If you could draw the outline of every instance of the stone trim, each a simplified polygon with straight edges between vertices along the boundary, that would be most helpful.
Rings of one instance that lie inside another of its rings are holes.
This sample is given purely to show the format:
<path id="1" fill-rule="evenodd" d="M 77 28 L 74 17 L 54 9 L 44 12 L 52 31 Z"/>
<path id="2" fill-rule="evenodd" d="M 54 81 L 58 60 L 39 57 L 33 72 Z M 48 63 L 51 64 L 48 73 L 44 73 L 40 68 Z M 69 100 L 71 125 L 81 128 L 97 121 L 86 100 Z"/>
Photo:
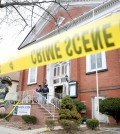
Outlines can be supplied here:
<path id="1" fill-rule="evenodd" d="M 109 70 L 107 69 L 102 69 L 97 71 L 99 74 L 101 72 L 105 72 Z M 86 75 L 95 74 L 97 72 L 95 71 L 91 71 L 93 72 L 87 72 Z"/>

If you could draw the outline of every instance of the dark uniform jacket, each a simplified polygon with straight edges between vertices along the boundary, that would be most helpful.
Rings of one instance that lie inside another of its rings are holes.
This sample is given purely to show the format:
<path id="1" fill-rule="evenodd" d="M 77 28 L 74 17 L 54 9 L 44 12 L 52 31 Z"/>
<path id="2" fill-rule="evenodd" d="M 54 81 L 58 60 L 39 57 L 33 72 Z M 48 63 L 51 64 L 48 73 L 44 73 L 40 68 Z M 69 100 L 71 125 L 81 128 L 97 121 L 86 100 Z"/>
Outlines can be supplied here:
<path id="1" fill-rule="evenodd" d="M 4 98 L 5 100 L 6 94 L 10 91 L 8 89 L 4 84 L 0 83 L 0 107 L 4 106 Z"/>
<path id="2" fill-rule="evenodd" d="M 44 87 L 42 92 L 45 93 L 49 93 L 49 88 L 48 87 Z"/>
<path id="3" fill-rule="evenodd" d="M 38 87 L 36 90 L 36 92 L 40 92 L 38 93 L 42 92 L 43 88 L 42 90 L 42 87 Z"/>

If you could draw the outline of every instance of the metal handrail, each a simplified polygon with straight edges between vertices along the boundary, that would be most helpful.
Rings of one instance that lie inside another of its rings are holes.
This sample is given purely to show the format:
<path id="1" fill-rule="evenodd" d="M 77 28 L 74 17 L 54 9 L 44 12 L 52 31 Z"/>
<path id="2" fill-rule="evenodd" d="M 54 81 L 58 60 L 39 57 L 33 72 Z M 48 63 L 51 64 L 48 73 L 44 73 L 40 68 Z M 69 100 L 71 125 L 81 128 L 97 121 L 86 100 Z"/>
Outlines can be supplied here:
<path id="1" fill-rule="evenodd" d="M 31 103 L 33 99 L 33 90 L 27 90 L 25 91 L 19 91 L 18 94 L 18 98 L 21 98 L 21 102 L 22 104 L 25 103 Z"/>
<path id="2" fill-rule="evenodd" d="M 24 103 L 30 103 L 34 101 L 36 101 L 38 105 L 39 105 L 47 111 L 50 115 L 50 117 L 51 115 L 54 121 L 55 114 L 55 110 L 58 109 L 59 109 L 60 102 L 58 98 L 54 97 L 51 97 L 51 99 L 49 99 L 50 96 L 48 95 L 48 99 L 47 99 L 43 96 L 44 95 L 37 92 L 34 90 L 27 90 L 25 91 L 19 91 L 18 94 L 18 98 L 21 98 L 22 102 L 21 100 L 22 105 Z M 54 99 L 54 103 L 50 100 L 53 100 Z"/>
<path id="3" fill-rule="evenodd" d="M 14 94 L 11 98 L 11 99 L 8 100 L 4 103 L 4 106 L 6 109 L 10 106 L 16 104 L 16 101 L 18 100 L 13 100 L 12 98 L 15 98 L 16 96 L 16 94 Z"/>
<path id="4" fill-rule="evenodd" d="M 54 97 L 51 99 L 51 103 L 53 103 L 58 110 L 60 107 L 61 100 L 56 97 Z"/>
<path id="5" fill-rule="evenodd" d="M 33 100 L 37 100 L 37 103 L 49 113 L 51 117 L 52 115 L 53 119 L 54 121 L 55 113 L 56 106 L 47 99 L 41 94 L 35 91 L 34 90 L 33 96 Z M 52 110 L 53 110 L 53 111 L 52 112 Z"/>

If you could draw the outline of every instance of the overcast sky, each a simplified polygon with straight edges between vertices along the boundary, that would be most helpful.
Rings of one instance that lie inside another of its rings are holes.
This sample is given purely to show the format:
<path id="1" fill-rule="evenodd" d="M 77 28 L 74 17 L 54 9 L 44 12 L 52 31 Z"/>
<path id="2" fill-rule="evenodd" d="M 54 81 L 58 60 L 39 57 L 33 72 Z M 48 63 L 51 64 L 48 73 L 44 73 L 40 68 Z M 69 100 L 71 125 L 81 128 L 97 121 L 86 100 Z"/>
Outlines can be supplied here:
<path id="1" fill-rule="evenodd" d="M 1 62 L 5 59 L 11 55 L 14 55 L 12 54 L 17 52 L 18 45 L 19 46 L 29 31 L 29 29 L 27 29 L 19 34 L 19 27 L 17 26 L 11 25 L 13 26 L 8 26 L 7 24 L 3 26 L 2 25 L 0 32 L 1 38 L 2 38 L 0 42 L 0 62 Z"/>
<path id="2" fill-rule="evenodd" d="M 1 64 L 4 60 L 5 59 L 9 58 L 11 54 L 12 55 L 14 54 L 12 53 L 16 53 L 18 51 L 17 49 L 18 47 L 27 35 L 31 28 L 30 27 L 26 27 L 24 31 L 21 30 L 23 30 L 23 26 L 22 28 L 20 27 L 22 26 L 16 25 L 14 21 L 11 25 L 11 23 L 7 24 L 9 23 L 4 23 L 1 25 L 0 26 L 0 62 Z M 0 17 L 2 16 L 4 17 L 5 15 L 3 10 L 2 13 L 0 9 Z M 37 21 L 40 18 L 35 17 L 34 20 L 34 22 L 33 27 L 34 25 Z M 38 10 L 39 10 L 39 14 L 40 12 L 42 15 L 43 11 L 42 9 L 42 13 L 40 9 L 35 9 L 37 10 L 34 10 L 38 12 Z M 29 10 L 27 13 L 27 11 L 23 11 L 25 15 L 28 13 L 28 15 L 30 14 Z M 48 5 L 48 4 L 46 5 L 42 5 L 45 7 L 49 6 Z M 18 16 L 18 14 L 15 14 L 14 17 Z"/>

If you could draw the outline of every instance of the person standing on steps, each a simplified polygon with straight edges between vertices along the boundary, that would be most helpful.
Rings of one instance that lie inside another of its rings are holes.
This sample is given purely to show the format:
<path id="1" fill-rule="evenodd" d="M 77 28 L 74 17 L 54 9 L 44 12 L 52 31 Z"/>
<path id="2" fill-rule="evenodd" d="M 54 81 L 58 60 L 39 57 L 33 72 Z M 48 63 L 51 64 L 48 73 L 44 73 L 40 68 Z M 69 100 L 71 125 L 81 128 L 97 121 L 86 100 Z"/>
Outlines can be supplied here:
<path id="1" fill-rule="evenodd" d="M 37 90 L 36 88 L 37 101 L 37 102 L 41 102 L 42 100 L 42 93 L 43 89 L 41 84 L 39 84 Z"/>
<path id="2" fill-rule="evenodd" d="M 42 94 L 44 98 L 44 102 L 46 105 L 47 94 L 48 96 L 49 90 L 48 85 L 46 83 L 45 86 L 43 89 Z"/>

